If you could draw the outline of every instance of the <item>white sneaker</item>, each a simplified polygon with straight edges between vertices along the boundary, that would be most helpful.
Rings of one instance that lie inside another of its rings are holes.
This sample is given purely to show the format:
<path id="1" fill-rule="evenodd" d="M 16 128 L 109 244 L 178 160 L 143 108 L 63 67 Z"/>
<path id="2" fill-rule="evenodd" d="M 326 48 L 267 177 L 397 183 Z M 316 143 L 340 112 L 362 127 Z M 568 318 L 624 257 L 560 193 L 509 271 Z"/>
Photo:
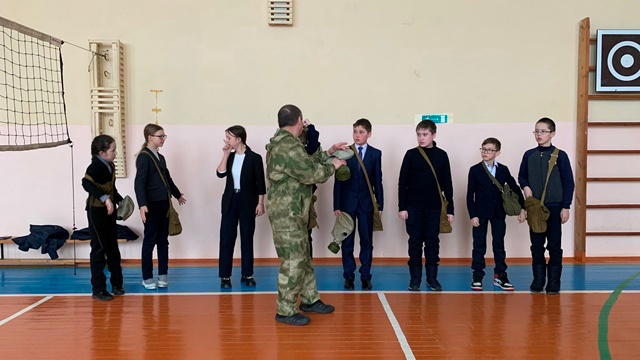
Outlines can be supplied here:
<path id="1" fill-rule="evenodd" d="M 151 279 L 145 279 L 147 280 L 143 280 L 142 284 L 145 288 L 149 290 L 153 290 L 157 289 L 158 286 L 155 280 Z"/>
<path id="2" fill-rule="evenodd" d="M 167 275 L 159 275 L 158 281 L 157 282 L 157 286 L 161 288 L 165 288 L 168 287 L 168 280 Z"/>

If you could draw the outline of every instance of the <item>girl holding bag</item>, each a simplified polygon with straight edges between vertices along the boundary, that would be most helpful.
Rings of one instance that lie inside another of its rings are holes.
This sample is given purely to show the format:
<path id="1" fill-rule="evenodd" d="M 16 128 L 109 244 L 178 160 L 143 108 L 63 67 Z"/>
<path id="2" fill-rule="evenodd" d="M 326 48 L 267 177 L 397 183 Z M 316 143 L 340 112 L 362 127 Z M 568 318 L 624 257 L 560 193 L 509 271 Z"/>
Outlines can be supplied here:
<path id="1" fill-rule="evenodd" d="M 147 124 L 144 129 L 145 142 L 136 160 L 135 192 L 142 220 L 144 224 L 144 235 L 141 258 L 143 280 L 142 285 L 149 290 L 168 286 L 168 258 L 169 214 L 171 195 L 177 199 L 180 205 L 186 204 L 186 199 L 174 183 L 168 170 L 164 156 L 159 153 L 159 148 L 163 146 L 167 136 L 162 127 L 156 124 Z M 158 277 L 157 282 L 153 277 L 153 265 L 152 260 L 153 250 L 157 245 Z"/>

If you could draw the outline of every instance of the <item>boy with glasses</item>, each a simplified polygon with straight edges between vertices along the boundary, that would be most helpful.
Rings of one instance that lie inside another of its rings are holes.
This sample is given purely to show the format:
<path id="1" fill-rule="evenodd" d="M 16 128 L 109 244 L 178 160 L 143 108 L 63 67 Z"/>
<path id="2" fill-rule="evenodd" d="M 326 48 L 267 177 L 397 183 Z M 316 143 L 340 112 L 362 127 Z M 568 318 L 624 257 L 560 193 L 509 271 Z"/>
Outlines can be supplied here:
<path id="1" fill-rule="evenodd" d="M 570 214 L 569 210 L 572 201 L 575 184 L 569 158 L 565 152 L 558 149 L 557 155 L 553 155 L 556 148 L 550 143 L 555 135 L 556 126 L 554 121 L 546 117 L 539 120 L 535 126 L 534 135 L 538 146 L 525 152 L 520 168 L 518 180 L 526 198 L 533 196 L 537 199 L 541 199 L 544 192 L 544 205 L 549 209 L 546 232 L 536 233 L 530 229 L 533 281 L 530 287 L 531 292 L 537 293 L 542 292 L 547 280 L 546 293 L 551 294 L 557 294 L 560 289 L 560 281 L 562 269 L 561 226 L 569 220 Z M 552 156 L 557 156 L 555 164 L 547 179 L 547 175 Z M 545 256 L 545 241 L 550 260 L 547 267 Z"/>
<path id="2" fill-rule="evenodd" d="M 506 165 L 498 163 L 495 159 L 500 154 L 501 144 L 497 138 L 487 138 L 482 143 L 480 150 L 482 161 L 470 168 L 468 177 L 467 200 L 467 206 L 471 220 L 473 241 L 472 262 L 473 277 L 471 286 L 472 290 L 481 291 L 485 267 L 486 239 L 489 222 L 491 224 L 492 244 L 495 262 L 494 273 L 494 285 L 506 291 L 513 291 L 514 287 L 510 282 L 507 276 L 506 253 L 504 245 L 504 238 L 506 230 L 506 225 L 505 221 L 506 215 L 503 205 L 502 196 L 502 190 L 495 185 L 493 179 L 503 186 L 506 184 L 518 194 L 518 201 L 522 209 L 517 217 L 521 224 L 525 219 L 524 200 L 515 180 Z"/>

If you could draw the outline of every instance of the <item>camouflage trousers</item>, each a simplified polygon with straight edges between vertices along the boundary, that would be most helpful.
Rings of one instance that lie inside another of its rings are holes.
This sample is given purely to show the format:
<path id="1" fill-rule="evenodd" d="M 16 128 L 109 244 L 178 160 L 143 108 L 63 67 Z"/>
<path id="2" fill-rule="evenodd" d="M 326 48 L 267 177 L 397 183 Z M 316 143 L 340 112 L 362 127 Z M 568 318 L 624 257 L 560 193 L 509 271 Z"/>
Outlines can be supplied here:
<path id="1" fill-rule="evenodd" d="M 311 262 L 309 250 L 308 231 L 273 231 L 274 242 L 277 254 L 281 262 L 278 278 L 278 288 L 277 313 L 281 315 L 288 316 L 292 315 L 298 312 L 297 307 L 298 295 L 302 304 L 311 304 L 320 299 L 317 289 L 315 274 Z"/>

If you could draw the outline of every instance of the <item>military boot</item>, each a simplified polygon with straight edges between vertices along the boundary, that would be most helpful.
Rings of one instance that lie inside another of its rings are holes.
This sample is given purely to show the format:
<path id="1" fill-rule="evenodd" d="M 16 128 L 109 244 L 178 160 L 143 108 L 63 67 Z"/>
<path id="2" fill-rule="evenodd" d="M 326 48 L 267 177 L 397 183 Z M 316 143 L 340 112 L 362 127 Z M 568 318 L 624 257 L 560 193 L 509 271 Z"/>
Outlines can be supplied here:
<path id="1" fill-rule="evenodd" d="M 561 281 L 562 265 L 552 265 L 554 266 L 548 265 L 548 279 L 546 289 L 546 294 L 558 294 L 560 290 Z"/>
<path id="2" fill-rule="evenodd" d="M 533 280 L 530 286 L 530 291 L 534 293 L 539 293 L 543 291 L 545 285 L 546 275 L 546 264 L 538 264 L 536 265 L 532 265 L 533 275 Z"/>

